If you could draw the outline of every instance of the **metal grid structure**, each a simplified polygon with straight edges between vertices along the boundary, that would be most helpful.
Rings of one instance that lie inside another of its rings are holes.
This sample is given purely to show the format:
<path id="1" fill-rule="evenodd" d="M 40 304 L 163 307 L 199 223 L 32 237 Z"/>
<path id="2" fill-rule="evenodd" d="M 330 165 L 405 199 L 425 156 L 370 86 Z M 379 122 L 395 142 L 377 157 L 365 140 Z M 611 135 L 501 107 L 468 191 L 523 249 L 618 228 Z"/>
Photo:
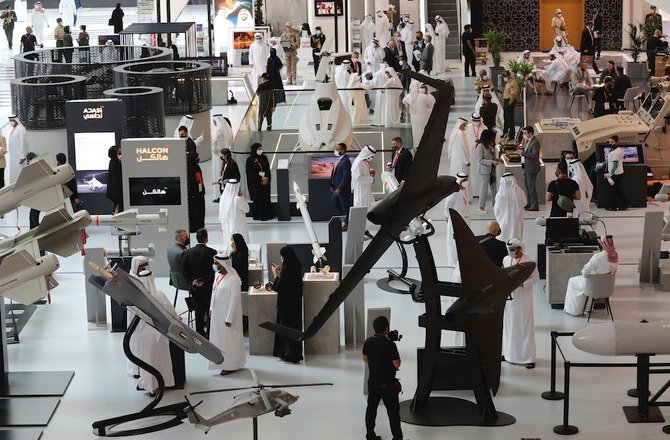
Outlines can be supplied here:
<path id="1" fill-rule="evenodd" d="M 150 61 L 122 65 L 114 68 L 115 87 L 146 86 L 159 87 L 163 89 L 165 114 L 170 116 L 197 113 L 212 109 L 211 68 L 209 64 L 191 61 L 170 61 L 156 62 Z"/>
<path id="2" fill-rule="evenodd" d="M 86 77 L 74 75 L 48 75 L 46 76 L 33 76 L 14 79 L 10 81 L 12 104 L 12 110 L 27 129 L 41 130 L 65 128 L 66 124 L 65 115 L 65 103 L 69 100 L 87 99 Z"/>
<path id="3" fill-rule="evenodd" d="M 135 87 L 122 87 L 103 91 L 105 98 L 116 98 L 122 100 L 122 138 L 160 138 L 165 137 L 165 116 L 163 98 L 163 89 L 158 87 L 139 86 Z"/>
<path id="4" fill-rule="evenodd" d="M 114 79 L 113 68 L 135 60 L 167 61 L 172 59 L 172 50 L 165 48 L 142 46 L 130 46 L 116 45 L 114 46 L 98 46 L 42 49 L 30 52 L 20 53 L 14 57 L 15 77 L 20 78 L 32 76 L 59 75 L 79 75 L 86 78 L 89 99 L 103 98 L 103 91 L 114 87 Z M 71 63 L 62 62 L 71 57 Z"/>

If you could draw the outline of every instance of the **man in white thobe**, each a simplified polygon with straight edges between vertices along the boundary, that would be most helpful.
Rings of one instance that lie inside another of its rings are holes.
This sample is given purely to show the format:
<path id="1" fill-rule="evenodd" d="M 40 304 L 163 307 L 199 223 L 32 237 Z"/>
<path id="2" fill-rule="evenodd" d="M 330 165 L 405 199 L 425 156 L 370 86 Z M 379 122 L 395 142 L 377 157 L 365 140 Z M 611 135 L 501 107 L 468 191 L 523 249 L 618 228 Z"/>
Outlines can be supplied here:
<path id="1" fill-rule="evenodd" d="M 460 190 L 449 195 L 445 200 L 445 213 L 447 220 L 447 266 L 456 268 L 458 265 L 458 255 L 454 235 L 453 224 L 450 217 L 449 210 L 453 209 L 458 212 L 465 221 L 469 224 L 469 197 L 466 183 L 469 176 L 465 173 L 460 173 L 455 176 L 456 180 L 460 187 Z"/>
<path id="2" fill-rule="evenodd" d="M 433 67 L 432 71 L 438 74 L 444 74 L 446 62 L 446 41 L 449 36 L 449 28 L 446 22 L 440 15 L 435 15 L 436 25 L 434 29 L 435 37 L 433 40 L 434 49 L 433 62 Z"/>
<path id="3" fill-rule="evenodd" d="M 379 9 L 376 14 L 377 16 L 375 23 L 375 38 L 378 40 L 381 47 L 385 47 L 391 38 L 391 31 L 392 25 L 388 18 L 386 14 Z"/>
<path id="4" fill-rule="evenodd" d="M 257 89 L 260 76 L 266 72 L 267 62 L 269 54 L 269 48 L 263 37 L 263 33 L 256 33 L 254 37 L 254 42 L 252 42 L 249 48 L 249 64 L 252 69 L 251 74 L 251 79 L 254 91 Z"/>
<path id="5" fill-rule="evenodd" d="M 568 165 L 568 174 L 569 178 L 575 181 L 579 186 L 581 197 L 579 200 L 574 200 L 575 208 L 573 211 L 573 217 L 577 217 L 581 214 L 590 211 L 590 201 L 594 190 L 593 185 L 583 164 L 579 159 L 575 158 L 567 161 Z"/>
<path id="6" fill-rule="evenodd" d="M 175 383 L 168 339 L 145 321 L 141 320 L 131 338 L 130 344 L 131 352 L 137 357 L 158 370 L 165 382 L 165 387 L 174 387 Z M 156 289 L 154 276 L 149 267 L 148 257 L 138 256 L 132 259 L 129 275 L 139 280 L 146 289 L 165 309 L 171 315 L 177 319 L 180 319 L 172 304 L 163 292 Z M 128 361 L 128 367 L 134 376 L 139 376 L 137 383 L 137 389 L 147 391 L 154 396 L 158 389 L 158 380 L 150 373 L 138 367 Z M 128 309 L 129 323 L 136 313 L 145 319 L 151 319 L 134 307 Z"/>
<path id="7" fill-rule="evenodd" d="M 75 17 L 77 9 L 76 5 L 74 0 L 60 0 L 59 7 L 59 12 L 63 20 L 63 26 L 69 26 L 74 30 L 75 24 Z"/>
<path id="8" fill-rule="evenodd" d="M 496 194 L 494 206 L 494 215 L 499 224 L 501 229 L 500 240 L 506 242 L 513 238 L 523 239 L 523 221 L 524 207 L 526 204 L 526 196 L 524 191 L 517 183 L 513 174 L 507 171 L 500 179 L 498 190 Z"/>
<path id="9" fill-rule="evenodd" d="M 533 287 L 539 280 L 539 273 L 536 266 L 529 278 L 511 293 L 511 299 L 506 302 L 503 320 L 503 335 L 502 354 L 505 360 L 513 364 L 524 364 L 527 369 L 535 368 L 536 353 L 533 300 Z M 523 246 L 519 238 L 513 238 L 506 243 L 510 255 L 503 257 L 503 269 L 519 264 L 523 264 L 531 260 L 523 252 Z"/>
<path id="10" fill-rule="evenodd" d="M 249 235 L 246 215 L 249 211 L 249 205 L 245 198 L 240 191 L 240 186 L 238 181 L 234 179 L 230 179 L 225 186 L 224 190 L 219 202 L 219 218 L 221 225 L 223 236 L 223 243 L 226 244 L 231 242 L 233 234 L 238 233 L 242 235 L 247 243 L 249 242 Z"/>
<path id="11" fill-rule="evenodd" d="M 360 26 L 360 33 L 361 47 L 367 48 L 371 42 L 374 36 L 375 28 L 375 23 L 371 15 L 367 14 Z"/>
<path id="12" fill-rule="evenodd" d="M 370 121 L 369 120 L 367 104 L 365 98 L 366 90 L 361 83 L 361 76 L 355 73 L 350 76 L 349 80 L 347 94 L 350 105 L 349 111 L 353 124 L 364 125 L 369 125 Z"/>
<path id="13" fill-rule="evenodd" d="M 379 39 L 373 38 L 370 43 L 365 49 L 363 56 L 363 58 L 365 65 L 365 69 L 373 72 L 377 72 L 380 68 L 381 63 L 383 59 L 383 51 L 380 47 Z"/>
<path id="14" fill-rule="evenodd" d="M 466 129 L 466 136 L 469 147 L 469 154 L 471 158 L 476 158 L 476 147 L 479 142 L 480 136 L 484 129 L 487 129 L 483 124 L 482 117 L 476 112 L 471 113 L 471 121 Z M 475 172 L 476 173 L 471 173 L 472 175 L 469 180 L 469 186 L 475 188 L 479 188 L 479 174 Z M 477 191 L 473 191 L 470 195 L 472 199 Z"/>
<path id="15" fill-rule="evenodd" d="M 370 161 L 374 158 L 376 151 L 372 146 L 366 145 L 360 152 L 352 163 L 351 172 L 353 199 L 353 207 L 364 207 L 369 208 L 376 202 L 372 191 L 372 186 L 376 172 L 370 165 Z M 372 235 L 369 231 L 373 224 L 368 220 L 366 220 L 366 227 L 365 236 L 372 239 Z"/>
<path id="16" fill-rule="evenodd" d="M 37 40 L 38 44 L 42 45 L 44 42 L 44 29 L 49 27 L 47 15 L 42 3 L 39 1 L 35 3 L 35 4 L 31 14 L 31 24 L 33 29 L 33 33 Z"/>
<path id="17" fill-rule="evenodd" d="M 223 164 L 223 160 L 221 157 L 222 149 L 231 147 L 234 139 L 231 125 L 227 118 L 224 118 L 222 114 L 215 114 L 212 119 L 213 125 L 213 134 L 211 143 L 212 153 L 212 176 L 217 179 L 213 184 L 215 196 L 215 202 L 218 202 L 221 194 L 218 179 L 221 175 Z"/>
<path id="18" fill-rule="evenodd" d="M 584 266 L 581 275 L 574 276 L 569 279 L 566 291 L 564 307 L 565 312 L 574 316 L 579 316 L 583 313 L 587 299 L 584 293 L 584 275 L 616 273 L 618 268 L 618 254 L 614 245 L 612 235 L 599 237 L 598 242 L 603 251 L 594 254 Z"/>
<path id="19" fill-rule="evenodd" d="M 465 174 L 469 174 L 470 168 L 470 153 L 468 141 L 466 134 L 468 123 L 466 119 L 459 117 L 453 130 L 449 137 L 448 148 L 448 155 L 450 158 L 450 171 L 449 175 L 456 176 L 460 173 Z"/>
<path id="20" fill-rule="evenodd" d="M 19 120 L 16 115 L 11 115 L 9 118 L 9 125 L 12 127 L 8 138 L 9 164 L 10 162 L 8 184 L 14 183 L 17 179 L 21 169 L 27 165 L 26 160 L 26 156 L 28 152 L 27 141 L 27 130 Z"/>
<path id="21" fill-rule="evenodd" d="M 348 98 L 347 89 L 350 77 L 349 71 L 351 64 L 349 60 L 343 60 L 341 64 L 337 67 L 335 71 L 334 76 L 335 83 L 343 105 L 346 111 L 349 112 L 350 108 L 350 102 Z"/>
<path id="22" fill-rule="evenodd" d="M 425 84 L 421 84 L 417 81 L 412 81 L 409 94 L 403 98 L 403 104 L 408 105 L 411 119 L 411 127 L 412 131 L 413 147 L 418 148 L 429 118 L 435 104 L 435 99 L 432 95 L 428 93 L 428 89 Z"/>
<path id="23" fill-rule="evenodd" d="M 213 268 L 216 273 L 210 305 L 210 333 L 209 340 L 224 353 L 224 360 L 222 364 L 215 364 L 209 361 L 209 370 L 220 369 L 223 376 L 240 369 L 245 365 L 246 357 L 243 335 L 243 317 L 241 299 L 241 282 L 240 278 L 232 266 L 232 261 L 228 254 L 217 254 L 213 260 Z"/>
<path id="24" fill-rule="evenodd" d="M 374 102 L 374 110 L 372 120 L 372 125 L 380 126 L 384 124 L 384 118 L 386 95 L 382 89 L 381 89 L 388 80 L 388 75 L 386 74 L 387 64 L 383 62 L 380 65 L 380 69 L 373 73 L 373 86 L 376 90 Z"/>
<path id="25" fill-rule="evenodd" d="M 410 21 L 406 22 L 404 28 L 400 32 L 400 39 L 405 43 L 405 47 L 408 52 L 408 63 L 412 64 L 413 59 L 412 50 L 413 46 L 413 42 L 415 38 L 414 27 L 414 22 Z"/>
<path id="26" fill-rule="evenodd" d="M 402 84 L 395 70 L 390 67 L 386 67 L 386 75 L 387 79 L 381 88 L 383 88 L 382 92 L 385 96 L 384 103 L 384 125 L 386 128 L 395 127 L 400 123 L 400 97 L 402 93 Z"/>

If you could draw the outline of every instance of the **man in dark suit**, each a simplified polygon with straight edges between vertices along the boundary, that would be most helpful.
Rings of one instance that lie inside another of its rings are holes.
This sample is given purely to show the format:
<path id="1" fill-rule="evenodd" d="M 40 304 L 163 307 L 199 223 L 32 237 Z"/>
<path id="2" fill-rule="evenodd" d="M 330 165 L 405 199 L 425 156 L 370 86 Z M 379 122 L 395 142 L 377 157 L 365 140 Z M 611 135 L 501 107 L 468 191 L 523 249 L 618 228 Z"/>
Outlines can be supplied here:
<path id="1" fill-rule="evenodd" d="M 524 208 L 528 211 L 539 211 L 539 201 L 536 186 L 537 177 L 540 170 L 540 144 L 538 140 L 534 135 L 534 128 L 530 126 L 523 127 L 523 147 L 522 156 L 523 158 L 524 180 L 527 196 L 527 204 Z"/>
<path id="2" fill-rule="evenodd" d="M 186 250 L 187 250 L 190 243 L 190 238 L 188 232 L 182 228 L 175 231 L 175 242 L 172 247 L 168 248 L 167 252 L 167 256 L 170 272 L 182 272 L 183 266 L 183 257 Z"/>
<path id="3" fill-rule="evenodd" d="M 593 24 L 591 21 L 587 21 L 581 35 L 580 46 L 580 50 L 583 55 L 589 55 L 593 57 L 592 66 L 596 74 L 600 74 L 600 70 L 596 63 L 595 55 L 594 51 L 595 39 L 593 31 Z"/>
<path id="4" fill-rule="evenodd" d="M 433 67 L 433 63 L 434 47 L 432 43 L 432 37 L 428 34 L 425 38 L 426 44 L 422 51 L 420 58 L 420 69 L 428 73 L 429 74 Z"/>
<path id="5" fill-rule="evenodd" d="M 487 233 L 476 237 L 479 243 L 484 249 L 486 253 L 494 264 L 499 267 L 502 267 L 504 257 L 508 255 L 507 245 L 502 241 L 495 238 L 501 234 L 501 228 L 497 221 L 493 220 L 488 222 L 487 227 Z"/>
<path id="6" fill-rule="evenodd" d="M 653 36 L 649 37 L 646 44 L 647 57 L 648 63 L 648 67 L 650 72 L 649 75 L 653 75 L 655 68 L 655 59 L 657 51 L 663 51 L 668 48 L 668 43 L 662 40 L 661 39 L 662 35 L 662 31 L 658 29 L 654 31 Z"/>
<path id="7" fill-rule="evenodd" d="M 593 7 L 593 22 L 594 44 L 594 52 L 596 59 L 600 59 L 601 55 L 601 44 L 604 27 L 603 17 L 598 6 Z"/>
<path id="8" fill-rule="evenodd" d="M 616 66 L 617 75 L 614 79 L 614 94 L 617 100 L 623 99 L 626 92 L 632 85 L 630 78 L 624 74 L 624 70 L 623 66 Z M 623 104 L 620 105 L 623 106 Z"/>
<path id="9" fill-rule="evenodd" d="M 396 44 L 395 53 L 397 58 L 400 59 L 401 55 L 407 57 L 407 49 L 404 41 L 402 39 L 401 41 L 401 36 L 400 32 L 395 32 L 394 37 L 392 38 L 395 42 Z"/>
<path id="10" fill-rule="evenodd" d="M 191 285 L 191 293 L 193 300 L 195 311 L 196 332 L 208 338 L 209 330 L 208 316 L 215 273 L 212 268 L 212 261 L 217 251 L 207 246 L 208 238 L 208 234 L 206 229 L 203 228 L 196 231 L 196 237 L 198 244 L 184 252 L 182 266 L 182 273 Z"/>
<path id="11" fill-rule="evenodd" d="M 413 44 L 412 52 L 418 51 L 421 55 L 426 44 L 421 31 L 417 31 L 415 35 L 416 38 Z M 414 68 L 417 73 L 420 69 L 420 62 L 419 57 L 412 57 L 412 64 Z"/>
<path id="12" fill-rule="evenodd" d="M 391 145 L 394 150 L 391 160 L 387 165 L 387 171 L 394 172 L 394 175 L 399 183 L 403 183 L 406 179 L 409 173 L 409 170 L 412 164 L 413 158 L 411 152 L 407 149 L 403 147 L 403 142 L 400 137 L 396 137 L 391 140 Z"/>
<path id="13" fill-rule="evenodd" d="M 348 222 L 349 210 L 351 206 L 351 163 L 349 158 L 346 153 L 347 151 L 347 145 L 343 143 L 339 143 L 335 148 L 335 154 L 338 158 L 336 163 L 331 173 L 331 204 L 334 208 L 335 214 L 339 216 L 344 216 L 342 223 L 342 231 L 347 231 L 348 227 Z"/>
<path id="14" fill-rule="evenodd" d="M 385 63 L 390 67 L 394 69 L 396 72 L 400 71 L 400 65 L 398 59 L 395 54 L 396 44 L 395 40 L 391 39 L 387 44 L 387 45 L 383 50 L 384 54 L 383 61 Z"/>
<path id="15" fill-rule="evenodd" d="M 498 112 L 498 105 L 492 101 L 492 97 L 490 93 L 483 93 L 483 102 L 480 108 L 479 113 L 485 126 L 490 130 L 493 130 L 496 125 L 496 121 Z"/>
<path id="16" fill-rule="evenodd" d="M 314 72 L 316 76 L 320 64 L 321 56 L 321 51 L 324 46 L 326 38 L 323 34 L 321 26 L 316 26 L 314 34 L 310 36 L 310 43 L 312 50 L 314 66 Z"/>
<path id="17" fill-rule="evenodd" d="M 197 152 L 197 145 L 202 142 L 204 136 L 202 135 L 196 140 L 189 136 L 189 132 L 187 126 L 180 126 L 178 129 L 179 137 L 186 140 L 186 152 Z"/>

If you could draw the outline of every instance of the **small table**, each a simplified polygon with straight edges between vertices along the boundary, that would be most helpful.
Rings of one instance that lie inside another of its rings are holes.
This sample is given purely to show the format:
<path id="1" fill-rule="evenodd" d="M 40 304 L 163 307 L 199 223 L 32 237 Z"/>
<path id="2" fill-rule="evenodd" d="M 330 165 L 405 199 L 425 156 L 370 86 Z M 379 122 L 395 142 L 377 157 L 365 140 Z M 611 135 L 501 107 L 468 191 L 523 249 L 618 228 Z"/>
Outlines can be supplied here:
<path id="1" fill-rule="evenodd" d="M 268 291 L 263 287 L 259 289 L 250 286 L 248 295 L 249 329 L 249 355 L 267 355 L 271 356 L 273 353 L 275 334 L 274 333 L 258 326 L 266 321 L 275 322 L 277 318 L 277 292 L 273 291 Z"/>
<path id="2" fill-rule="evenodd" d="M 326 275 L 318 273 L 314 274 L 310 273 L 306 273 L 303 278 L 304 315 L 305 327 L 309 326 L 315 316 L 319 313 L 329 297 L 339 285 L 339 273 L 330 273 Z M 305 341 L 305 355 L 324 355 L 339 354 L 340 348 L 340 318 L 339 313 L 334 313 L 315 336 Z"/>

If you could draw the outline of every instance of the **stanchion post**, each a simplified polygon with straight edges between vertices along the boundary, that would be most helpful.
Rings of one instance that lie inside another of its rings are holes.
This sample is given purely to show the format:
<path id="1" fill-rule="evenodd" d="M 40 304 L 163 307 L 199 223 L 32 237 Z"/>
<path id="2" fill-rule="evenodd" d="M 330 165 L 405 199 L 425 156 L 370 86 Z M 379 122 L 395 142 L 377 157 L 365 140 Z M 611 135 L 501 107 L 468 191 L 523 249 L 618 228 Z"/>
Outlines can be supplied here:
<path id="1" fill-rule="evenodd" d="M 546 391 L 541 394 L 541 397 L 546 400 L 560 400 L 564 398 L 564 393 L 556 391 L 556 351 L 558 332 L 553 330 L 550 334 L 551 344 L 551 353 L 550 376 L 550 391 Z"/>
<path id="2" fill-rule="evenodd" d="M 556 433 L 562 435 L 574 435 L 579 431 L 577 427 L 569 424 L 569 399 L 570 377 L 570 362 L 565 360 L 564 365 L 564 402 L 563 423 L 554 427 L 553 430 Z"/>

